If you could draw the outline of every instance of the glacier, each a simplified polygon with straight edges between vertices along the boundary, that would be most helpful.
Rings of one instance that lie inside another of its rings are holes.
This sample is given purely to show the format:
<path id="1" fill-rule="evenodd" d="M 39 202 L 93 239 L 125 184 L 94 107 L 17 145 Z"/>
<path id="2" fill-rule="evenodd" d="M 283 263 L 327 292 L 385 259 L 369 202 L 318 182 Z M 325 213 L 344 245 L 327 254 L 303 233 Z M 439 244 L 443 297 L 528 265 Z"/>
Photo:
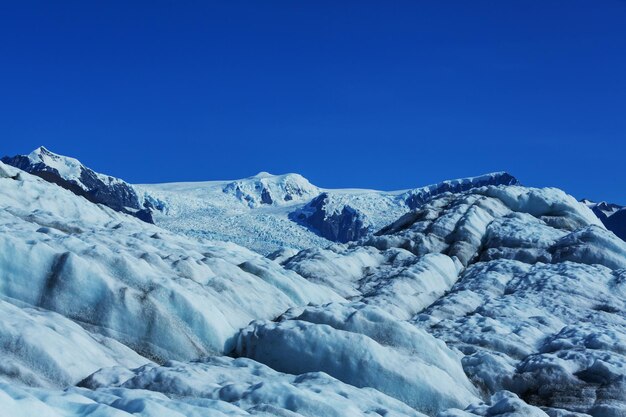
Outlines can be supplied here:
<path id="1" fill-rule="evenodd" d="M 1 295 L 37 307 L 56 312 L 80 322 L 97 333 L 114 338 L 153 358 L 195 359 L 210 353 L 223 353 L 233 349 L 238 329 L 260 317 L 273 318 L 294 305 L 341 299 L 332 290 L 314 284 L 260 255 L 228 243 L 203 243 L 181 237 L 114 211 L 105 206 L 92 204 L 66 190 L 22 172 L 21 180 L 4 179 L 0 192 L 0 226 L 12 232 L 0 234 L 0 263 L 2 270 Z"/>
<path id="2" fill-rule="evenodd" d="M 498 172 L 475 177 L 453 180 L 414 189 L 387 192 L 361 189 L 325 189 L 315 186 L 299 174 L 272 175 L 264 171 L 248 178 L 229 181 L 132 185 L 121 179 L 95 172 L 74 158 L 57 154 L 42 146 L 28 154 L 2 158 L 3 162 L 45 179 L 95 202 L 178 233 L 215 240 L 233 242 L 265 255 L 286 248 L 302 249 L 327 246 L 331 241 L 344 243 L 362 238 L 394 221 L 403 214 L 434 197 L 447 192 L 460 192 L 486 185 L 511 185 L 519 183 L 516 178 L 505 172 Z"/>
<path id="3" fill-rule="evenodd" d="M 626 243 L 607 228 L 589 205 L 555 188 L 523 188 L 513 176 L 501 173 L 398 192 L 321 189 L 295 173 L 277 177 L 264 173 L 242 180 L 131 186 L 140 200 L 158 202 L 150 210 L 156 224 L 145 223 L 134 215 L 8 164 L 0 163 L 0 353 L 0 414 L 14 416 L 405 416 L 492 416 L 609 417 L 626 415 Z M 316 211 L 309 203 L 322 195 L 324 213 L 355 213 L 363 228 L 348 239 L 328 239 L 304 219 Z M 71 161 L 55 169 L 61 176 L 80 178 L 83 165 Z"/>

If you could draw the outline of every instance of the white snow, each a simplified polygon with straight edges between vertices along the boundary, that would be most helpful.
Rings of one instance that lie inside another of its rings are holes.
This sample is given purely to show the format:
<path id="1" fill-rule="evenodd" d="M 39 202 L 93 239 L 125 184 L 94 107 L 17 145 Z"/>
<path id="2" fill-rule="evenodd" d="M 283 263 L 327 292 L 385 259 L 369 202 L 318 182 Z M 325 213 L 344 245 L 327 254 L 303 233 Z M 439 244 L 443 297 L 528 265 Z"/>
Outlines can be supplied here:
<path id="1" fill-rule="evenodd" d="M 426 333 L 399 322 L 392 316 L 374 307 L 359 305 L 354 306 L 332 305 L 322 309 L 306 309 L 295 317 L 279 322 L 255 322 L 241 333 L 237 346 L 237 354 L 257 360 L 277 370 L 294 374 L 321 371 L 355 387 L 371 387 L 400 400 L 420 411 L 430 415 L 451 407 L 465 406 L 476 399 L 474 389 L 461 370 L 457 357 L 442 344 Z"/>
<path id="2" fill-rule="evenodd" d="M 32 164 L 36 164 L 40 163 L 45 165 L 58 171 L 63 178 L 80 182 L 80 178 L 82 170 L 82 164 L 77 159 L 69 157 L 58 155 L 47 150 L 45 147 L 41 146 L 29 154 L 28 158 Z"/>
<path id="3" fill-rule="evenodd" d="M 488 403 L 480 403 L 472 404 L 463 411 L 459 410 L 449 410 L 438 415 L 438 417 L 470 417 L 479 416 L 492 417 L 496 416 L 501 417 L 550 417 L 544 411 L 537 407 L 531 406 L 527 404 L 514 394 L 507 391 L 499 391 L 493 395 Z M 573 414 L 566 414 L 571 417 L 577 417 Z"/>
<path id="4" fill-rule="evenodd" d="M 80 161 L 74 158 L 57 154 L 41 146 L 33 151 L 27 156 L 32 164 L 43 164 L 57 171 L 61 177 L 68 181 L 71 181 L 83 189 L 88 191 L 88 187 L 83 184 L 81 180 L 81 175 L 84 170 L 89 170 Z M 96 177 L 104 183 L 108 185 L 122 184 L 126 184 L 130 187 L 133 187 L 118 178 L 96 172 L 92 172 Z"/>
<path id="5" fill-rule="evenodd" d="M 266 255 L 282 248 L 291 248 L 302 249 L 314 246 L 327 246 L 330 242 L 289 219 L 289 213 L 304 203 L 299 199 L 288 201 L 280 200 L 280 204 L 253 204 L 254 208 L 250 207 L 242 193 L 240 197 L 236 191 L 237 181 L 216 181 L 197 183 L 178 183 L 135 186 L 144 192 L 164 202 L 164 212 L 154 212 L 155 224 L 173 232 L 206 239 L 232 242 Z M 252 193 L 250 199 L 254 202 L 260 201 L 261 193 Z M 257 181 L 251 178 L 246 184 L 254 190 L 252 184 Z M 225 187 L 233 186 L 232 192 L 224 192 Z M 272 178 L 262 180 L 267 182 Z M 281 188 L 277 182 L 276 187 Z"/>
<path id="6" fill-rule="evenodd" d="M 264 172 L 242 180 L 157 184 L 146 184 L 135 187 L 165 203 L 164 213 L 155 213 L 155 223 L 173 232 L 212 239 L 233 242 L 265 255 L 284 248 L 303 249 L 328 246 L 331 242 L 304 226 L 289 219 L 290 214 L 306 211 L 306 204 L 321 193 L 328 194 L 326 205 L 327 215 L 340 212 L 347 206 L 359 212 L 367 228 L 374 232 L 393 222 L 410 209 L 404 201 L 413 195 L 430 196 L 442 187 L 452 187 L 464 184 L 468 186 L 494 180 L 505 173 L 496 173 L 475 177 L 446 181 L 442 183 L 410 190 L 392 191 L 383 191 L 363 189 L 324 189 L 311 184 L 308 180 L 297 174 L 274 175 Z M 271 198 L 264 203 L 264 195 Z"/>
<path id="7" fill-rule="evenodd" d="M 246 179 L 229 182 L 224 185 L 222 189 L 223 193 L 234 195 L 238 200 L 252 208 L 258 207 L 264 204 L 278 206 L 290 204 L 294 202 L 307 201 L 319 194 L 320 190 L 299 174 L 272 175 L 266 172 L 262 172 L 254 176 Z"/>
<path id="8" fill-rule="evenodd" d="M 422 257 L 418 257 L 403 249 L 394 248 L 382 251 L 375 248 L 358 246 L 349 248 L 344 245 L 335 245 L 326 249 L 310 249 L 290 258 L 284 262 L 284 266 L 297 272 L 311 281 L 328 286 L 346 298 L 357 299 L 371 305 L 376 305 L 400 319 L 409 319 L 419 311 L 428 306 L 447 291 L 456 282 L 461 265 L 454 259 L 442 254 L 428 254 Z"/>
<path id="9" fill-rule="evenodd" d="M 624 210 L 624 207 L 614 204 L 609 203 L 602 201 L 597 203 L 586 199 L 583 199 L 581 202 L 591 209 L 596 210 L 601 213 L 605 215 L 607 218 L 610 217 L 619 211 Z"/>
<path id="10" fill-rule="evenodd" d="M 472 379 L 491 392 L 503 389 L 513 391 L 536 403 L 597 415 L 610 415 L 625 407 L 624 380 L 626 373 L 626 359 L 623 347 L 626 325 L 624 300 L 626 290 L 623 270 L 613 271 L 603 266 L 568 262 L 532 265 L 510 260 L 498 260 L 474 265 L 465 272 L 451 292 L 417 317 L 415 322 L 467 355 L 463 360 L 465 370 Z"/>

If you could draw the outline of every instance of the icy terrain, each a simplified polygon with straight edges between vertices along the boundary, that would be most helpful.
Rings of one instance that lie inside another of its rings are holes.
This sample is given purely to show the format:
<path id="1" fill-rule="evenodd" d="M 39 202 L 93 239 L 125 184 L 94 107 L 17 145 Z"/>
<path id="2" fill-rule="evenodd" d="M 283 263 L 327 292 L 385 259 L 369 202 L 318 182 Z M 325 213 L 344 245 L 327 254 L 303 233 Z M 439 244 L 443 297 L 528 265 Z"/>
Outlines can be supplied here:
<path id="1" fill-rule="evenodd" d="M 180 183 L 145 185 L 138 186 L 147 195 L 163 203 L 164 210 L 154 213 L 155 222 L 160 226 L 177 233 L 236 243 L 265 255 L 279 250 L 292 249 L 323 248 L 334 242 L 347 242 L 360 239 L 394 221 L 419 202 L 426 201 L 440 194 L 452 191 L 463 191 L 486 185 L 516 184 L 518 180 L 505 173 L 495 173 L 482 176 L 450 181 L 416 189 L 390 192 L 362 189 L 323 189 L 315 186 L 299 174 L 272 175 L 265 172 L 249 178 L 232 181 L 217 181 L 194 183 Z"/>
<path id="2" fill-rule="evenodd" d="M 519 411 L 525 401 L 555 416 L 567 415 L 622 416 L 626 409 L 626 361 L 624 343 L 626 332 L 626 244 L 606 229 L 587 207 L 557 189 L 532 189 L 510 186 L 480 188 L 466 193 L 445 195 L 434 199 L 360 244 L 335 245 L 326 249 L 311 249 L 282 260 L 285 266 L 315 282 L 330 286 L 345 297 L 382 308 L 398 319 L 408 320 L 462 353 L 463 369 L 485 398 L 493 394 L 494 409 Z M 444 415 L 501 415 L 486 406 L 469 408 L 466 414 L 451 412 Z M 543 415 L 541 411 L 528 409 L 516 415 Z M 518 395 L 497 394 L 504 389 Z"/>
<path id="3" fill-rule="evenodd" d="M 164 212 L 154 212 L 155 224 L 173 232 L 206 239 L 232 242 L 264 254 L 286 247 L 300 249 L 312 246 L 326 246 L 330 241 L 310 231 L 307 227 L 289 220 L 289 213 L 317 194 L 317 189 L 301 176 L 289 175 L 267 177 L 266 173 L 243 180 L 231 181 L 214 181 L 194 183 L 176 183 L 138 186 L 141 190 L 165 202 Z M 304 197 L 275 191 L 281 189 L 280 184 L 297 185 Z M 272 203 L 262 203 L 265 190 L 271 199 Z M 265 189 L 261 184 L 269 182 L 273 183 Z M 285 200 L 287 194 L 293 198 Z M 251 195 L 245 191 L 252 191 Z"/>
<path id="4" fill-rule="evenodd" d="M 158 359 L 196 359 L 212 353 L 228 352 L 233 349 L 238 330 L 254 319 L 275 317 L 293 306 L 341 299 L 331 290 L 314 284 L 271 261 L 242 247 L 220 242 L 199 242 L 175 235 L 88 201 L 54 185 L 22 172 L 18 179 L 2 178 L 0 190 L 0 266 L 2 273 L 0 295 L 23 304 L 56 312 L 81 323 L 92 332 L 115 338 L 146 356 Z M 3 170 L 12 173 L 10 167 L 2 166 Z"/>
<path id="5" fill-rule="evenodd" d="M 626 415 L 626 243 L 607 230 L 591 209 L 560 190 L 523 188 L 503 174 L 450 182 L 416 191 L 389 193 L 361 190 L 321 190 L 298 175 L 274 176 L 263 173 L 245 180 L 148 186 L 142 189 L 166 203 L 154 226 L 0 162 L 0 352 L 0 415 L 21 416 L 438 416 L 444 417 L 493 416 L 610 417 Z M 333 243 L 289 217 L 326 191 L 328 213 L 343 212 L 343 207 L 357 208 L 372 227 L 357 242 Z M 207 239 L 244 241 L 251 247 L 284 248 L 268 257 L 234 244 Z M 422 195 L 412 210 L 406 203 L 408 196 Z"/>
<path id="6" fill-rule="evenodd" d="M 215 181 L 195 183 L 176 183 L 135 186 L 117 178 L 95 172 L 74 158 L 54 153 L 44 147 L 40 147 L 29 154 L 3 158 L 2 161 L 59 185 L 93 202 L 103 204 L 117 211 L 129 214 L 177 233 L 214 240 L 233 242 L 265 255 L 284 249 L 302 249 L 327 246 L 330 242 L 348 242 L 358 240 L 396 220 L 399 216 L 441 194 L 449 192 L 461 192 L 486 185 L 516 185 L 519 181 L 507 173 L 500 172 L 474 177 L 447 181 L 411 190 L 387 192 L 363 189 L 323 189 L 311 184 L 307 179 L 297 174 L 274 175 L 264 172 L 248 178 L 230 181 Z"/>

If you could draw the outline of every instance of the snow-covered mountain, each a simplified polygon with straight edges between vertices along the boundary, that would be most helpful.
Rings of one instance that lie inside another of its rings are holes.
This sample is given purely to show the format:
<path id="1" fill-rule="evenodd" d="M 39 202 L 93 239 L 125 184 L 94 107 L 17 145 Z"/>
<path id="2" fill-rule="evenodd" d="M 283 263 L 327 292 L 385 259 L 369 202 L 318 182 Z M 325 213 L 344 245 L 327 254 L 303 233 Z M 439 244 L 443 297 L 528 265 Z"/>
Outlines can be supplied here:
<path id="1" fill-rule="evenodd" d="M 405 201 L 417 191 L 389 193 L 364 190 L 322 190 L 296 175 L 278 176 L 261 175 L 237 181 L 140 186 L 135 189 L 164 201 L 164 212 L 156 212 L 154 226 L 13 167 L 0 163 L 0 350 L 0 415 L 21 416 L 335 416 L 539 416 L 608 417 L 626 414 L 626 243 L 607 230 L 591 209 L 560 190 L 521 187 L 502 174 L 490 175 L 488 181 L 453 181 L 462 188 L 430 187 L 412 210 Z M 356 241 L 336 244 L 316 233 L 293 213 L 314 212 L 313 201 L 328 213 L 343 213 L 346 206 L 361 212 L 355 218 L 369 230 Z M 285 249 L 268 258 L 229 241 L 233 235 L 253 248 L 265 240 Z M 204 220 L 210 227 L 193 232 Z"/>
<path id="2" fill-rule="evenodd" d="M 315 186 L 298 174 L 275 175 L 261 173 L 250 178 L 233 181 L 221 181 L 143 185 L 137 186 L 146 195 L 163 202 L 164 210 L 154 214 L 155 222 L 166 229 L 189 235 L 233 242 L 264 254 L 287 248 L 302 249 L 313 247 L 323 247 L 333 242 L 344 243 L 360 239 L 380 229 L 418 205 L 445 192 L 460 192 L 487 185 L 509 185 L 518 183 L 515 178 L 506 173 L 496 173 L 472 178 L 450 181 L 417 189 L 387 192 L 363 189 L 325 189 Z"/>
<path id="3" fill-rule="evenodd" d="M 610 230 L 623 240 L 626 240 L 626 207 L 615 204 L 603 202 L 596 203 L 586 199 L 581 201 L 588 206 L 598 217 L 602 221 L 606 228 Z"/>
<path id="4" fill-rule="evenodd" d="M 481 176 L 447 181 L 406 191 L 384 192 L 365 190 L 327 190 L 301 208 L 297 209 L 290 215 L 292 219 L 309 227 L 323 237 L 331 241 L 344 243 L 361 239 L 393 221 L 400 215 L 418 207 L 432 199 L 445 193 L 457 193 L 484 186 L 495 185 L 515 185 L 519 184 L 518 180 L 506 172 L 498 172 Z"/>
<path id="5" fill-rule="evenodd" d="M 85 166 L 79 161 L 73 158 L 56 154 L 42 146 L 27 155 L 19 155 L 12 157 L 3 157 L 2 162 L 38 176 L 69 190 L 95 203 L 103 204 L 115 210 L 130 214 L 146 222 L 152 222 L 152 215 L 151 210 L 159 208 L 159 203 L 144 196 L 137 192 L 135 188 L 121 179 L 98 173 Z"/>
<path id="6" fill-rule="evenodd" d="M 387 192 L 362 189 L 323 189 L 312 184 L 299 174 L 272 175 L 266 172 L 241 180 L 143 185 L 139 186 L 131 185 L 120 179 L 95 172 L 74 158 L 58 155 L 41 146 L 29 155 L 3 158 L 3 162 L 31 173 L 63 187 L 96 203 L 103 204 L 117 211 L 133 215 L 147 222 L 155 222 L 168 230 L 193 236 L 236 243 L 266 255 L 285 248 L 304 249 L 314 246 L 323 247 L 332 242 L 344 243 L 361 239 L 392 222 L 400 216 L 437 196 L 447 192 L 460 192 L 487 185 L 512 185 L 519 184 L 516 178 L 505 172 L 449 181 L 409 190 Z"/>

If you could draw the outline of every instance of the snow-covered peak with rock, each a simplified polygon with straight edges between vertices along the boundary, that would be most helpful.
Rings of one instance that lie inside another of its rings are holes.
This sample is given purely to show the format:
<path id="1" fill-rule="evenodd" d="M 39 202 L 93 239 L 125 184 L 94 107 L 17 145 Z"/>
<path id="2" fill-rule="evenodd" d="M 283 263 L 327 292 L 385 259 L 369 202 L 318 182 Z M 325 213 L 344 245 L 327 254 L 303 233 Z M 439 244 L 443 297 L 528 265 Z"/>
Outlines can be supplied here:
<path id="1" fill-rule="evenodd" d="M 234 196 L 239 200 L 246 204 L 251 208 L 255 208 L 261 205 L 271 205 L 280 206 L 308 200 L 319 194 L 320 189 L 313 185 L 305 178 L 298 174 L 273 175 L 266 172 L 261 172 L 256 175 L 245 179 L 233 181 L 224 185 L 223 192 Z"/>
<path id="2" fill-rule="evenodd" d="M 86 189 L 85 185 L 79 183 L 81 174 L 83 169 L 83 166 L 77 159 L 56 154 L 49 151 L 45 147 L 41 146 L 30 153 L 27 157 L 31 165 L 35 165 L 40 164 L 51 170 L 55 170 L 59 175 L 68 180 L 74 180 L 78 182 L 80 186 Z"/>
<path id="3" fill-rule="evenodd" d="M 287 248 L 302 249 L 313 247 L 323 247 L 333 242 L 343 243 L 360 239 L 384 227 L 420 204 L 443 193 L 464 191 L 487 185 L 505 185 L 518 184 L 517 180 L 509 174 L 501 172 L 463 179 L 453 180 L 411 190 L 385 191 L 362 189 L 327 189 L 315 186 L 300 174 L 271 175 L 265 171 L 254 176 L 239 180 L 160 184 L 149 184 L 138 186 L 143 192 L 163 202 L 163 211 L 154 213 L 155 222 L 165 228 L 184 234 L 234 242 L 263 254 L 267 254 Z"/>
<path id="4" fill-rule="evenodd" d="M 104 183 L 111 186 L 115 184 L 126 184 L 124 180 L 96 172 L 86 167 L 78 160 L 74 158 L 57 154 L 47 149 L 43 146 L 41 146 L 25 156 L 19 156 L 11 158 L 7 157 L 5 163 L 12 164 L 12 160 L 17 160 L 16 164 L 21 164 L 26 168 L 20 168 L 26 170 L 48 171 L 56 174 L 67 181 L 72 181 L 86 192 L 91 188 L 80 180 L 84 176 L 83 172 L 88 172 Z"/>
<path id="5" fill-rule="evenodd" d="M 623 209 L 625 207 L 616 204 L 604 202 L 605 201 L 599 202 L 594 202 L 588 199 L 584 199 L 580 201 L 586 205 L 594 211 L 598 217 L 602 219 L 602 215 L 606 218 L 610 217 L 617 212 Z"/>
<path id="6" fill-rule="evenodd" d="M 597 216 L 601 220 L 605 226 L 623 240 L 626 240 L 626 207 L 617 204 L 604 202 L 593 202 L 587 199 L 583 199 L 582 202 L 590 208 Z"/>
<path id="7" fill-rule="evenodd" d="M 0 162 L 0 385 L 0 414 L 14 416 L 247 416 L 426 416 L 453 417 L 486 416 L 614 417 L 626 414 L 626 243 L 609 231 L 591 209 L 559 189 L 522 187 L 502 173 L 448 182 L 410 193 L 361 190 L 326 190 L 315 187 L 299 176 L 262 174 L 243 180 L 132 186 L 163 203 L 163 211 L 154 211 L 156 224 L 148 224 L 57 184 L 56 177 L 71 178 L 73 164 L 34 155 L 27 168 L 41 164 L 56 171 L 55 177 L 38 176 Z M 364 225 L 362 237 L 339 244 L 321 236 L 307 218 L 293 218 L 294 214 L 313 214 L 324 213 L 321 224 L 345 232 L 358 223 Z M 268 257 L 232 242 L 238 241 L 254 249 L 283 248 Z M 407 195 L 420 196 L 414 208 L 405 201 Z M 263 189 L 271 194 L 272 202 L 263 203 Z"/>
<path id="8" fill-rule="evenodd" d="M 161 204 L 156 199 L 138 192 L 133 186 L 118 178 L 96 172 L 84 165 L 77 159 L 56 154 L 42 146 L 27 155 L 19 155 L 12 157 L 3 157 L 2 162 L 43 178 L 95 203 L 103 204 L 115 210 L 129 214 L 148 222 L 152 222 L 152 210 L 161 209 Z"/>

